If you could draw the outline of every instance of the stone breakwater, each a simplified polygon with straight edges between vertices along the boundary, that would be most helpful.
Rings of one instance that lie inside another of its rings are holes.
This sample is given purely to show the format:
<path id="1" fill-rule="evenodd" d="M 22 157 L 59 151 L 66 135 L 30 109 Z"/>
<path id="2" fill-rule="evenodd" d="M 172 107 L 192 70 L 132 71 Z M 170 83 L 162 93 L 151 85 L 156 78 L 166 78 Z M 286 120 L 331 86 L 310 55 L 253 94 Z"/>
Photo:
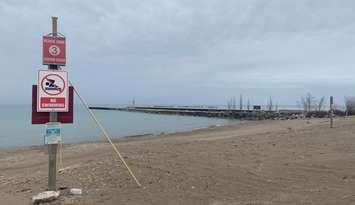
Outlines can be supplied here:
<path id="1" fill-rule="evenodd" d="M 315 111 L 305 112 L 301 110 L 280 110 L 276 111 L 260 110 L 249 110 L 227 109 L 205 108 L 199 108 L 177 107 L 170 107 L 146 106 L 144 107 L 123 107 L 119 108 L 109 107 L 90 107 L 90 109 L 107 110 L 113 110 L 133 112 L 137 112 L 155 114 L 181 115 L 186 116 L 210 117 L 219 118 L 235 119 L 246 120 L 263 120 L 267 119 L 282 120 L 292 119 L 311 118 L 328 118 L 330 113 L 327 111 Z M 343 116 L 345 113 L 341 111 L 338 110 L 334 111 L 334 115 L 339 116 Z"/>

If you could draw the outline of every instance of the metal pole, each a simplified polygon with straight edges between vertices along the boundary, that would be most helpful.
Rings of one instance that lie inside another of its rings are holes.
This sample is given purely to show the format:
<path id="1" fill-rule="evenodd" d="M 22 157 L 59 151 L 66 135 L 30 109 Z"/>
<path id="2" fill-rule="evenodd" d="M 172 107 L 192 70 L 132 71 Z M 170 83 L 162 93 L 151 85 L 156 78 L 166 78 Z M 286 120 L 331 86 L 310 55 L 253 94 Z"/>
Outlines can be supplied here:
<path id="1" fill-rule="evenodd" d="M 56 191 L 56 183 L 57 165 L 56 167 L 57 161 L 57 154 L 58 144 L 49 144 L 48 147 L 49 162 L 48 181 L 48 190 L 55 191 Z M 53 36 L 57 36 L 57 17 L 52 17 L 52 34 Z M 50 112 L 49 115 L 49 121 L 52 122 L 57 122 L 57 112 Z M 60 66 L 54 65 L 49 65 L 48 68 L 50 70 L 58 70 Z"/>
<path id="2" fill-rule="evenodd" d="M 333 96 L 330 96 L 330 128 L 333 128 Z"/>

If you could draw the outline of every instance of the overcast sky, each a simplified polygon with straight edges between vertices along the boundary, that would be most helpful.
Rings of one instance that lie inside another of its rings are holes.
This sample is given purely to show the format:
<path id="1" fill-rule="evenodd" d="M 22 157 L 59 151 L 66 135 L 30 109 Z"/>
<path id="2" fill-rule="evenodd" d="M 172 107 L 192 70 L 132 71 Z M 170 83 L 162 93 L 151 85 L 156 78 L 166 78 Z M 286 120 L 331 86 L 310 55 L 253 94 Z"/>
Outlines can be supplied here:
<path id="1" fill-rule="evenodd" d="M 343 102 L 344 96 L 355 95 L 355 1 L 351 0 L 175 0 L 78 1 L 68 0 L 54 1 L 42 0 L 36 1 L 0 0 L 0 92 L 1 104 L 30 104 L 31 92 L 31 85 L 37 82 L 37 70 L 46 66 L 41 65 L 41 37 L 51 31 L 51 16 L 59 16 L 58 30 L 67 37 L 67 69 L 70 78 L 89 103 L 107 103 L 116 104 L 129 103 L 134 97 L 139 104 L 225 104 L 229 97 L 242 95 L 249 97 L 252 104 L 265 104 L 269 95 L 281 104 L 295 104 L 299 97 L 309 92 L 318 97 L 334 95 L 337 102 Z"/>

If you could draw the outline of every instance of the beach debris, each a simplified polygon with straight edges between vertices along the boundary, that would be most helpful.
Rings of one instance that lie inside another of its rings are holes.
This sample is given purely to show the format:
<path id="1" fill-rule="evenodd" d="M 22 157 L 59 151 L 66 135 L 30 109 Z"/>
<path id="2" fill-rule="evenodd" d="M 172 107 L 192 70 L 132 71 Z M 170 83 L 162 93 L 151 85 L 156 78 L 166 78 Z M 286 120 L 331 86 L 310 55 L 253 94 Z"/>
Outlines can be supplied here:
<path id="1" fill-rule="evenodd" d="M 44 191 L 46 192 L 42 192 L 32 197 L 32 202 L 33 204 L 37 204 L 45 202 L 47 202 L 55 200 L 60 196 L 60 192 L 58 191 Z"/>
<path id="2" fill-rule="evenodd" d="M 68 186 L 63 185 L 58 188 L 60 190 L 64 190 L 68 189 Z"/>
<path id="3" fill-rule="evenodd" d="M 82 189 L 76 188 L 71 188 L 70 190 L 70 194 L 75 195 L 81 195 L 82 193 Z"/>
<path id="4" fill-rule="evenodd" d="M 18 191 L 20 192 L 31 192 L 33 190 L 30 188 L 24 188 L 20 190 Z M 16 192 L 17 192 L 17 191 L 16 190 Z"/>

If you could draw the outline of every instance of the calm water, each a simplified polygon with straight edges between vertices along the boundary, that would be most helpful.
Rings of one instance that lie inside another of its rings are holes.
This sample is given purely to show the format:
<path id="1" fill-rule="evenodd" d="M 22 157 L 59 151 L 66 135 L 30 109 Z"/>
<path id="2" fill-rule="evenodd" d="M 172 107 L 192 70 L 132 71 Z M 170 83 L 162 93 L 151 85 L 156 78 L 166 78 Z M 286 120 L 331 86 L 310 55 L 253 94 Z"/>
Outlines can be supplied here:
<path id="1" fill-rule="evenodd" d="M 181 116 L 161 115 L 128 112 L 116 111 L 112 111 L 94 110 L 97 117 L 102 123 L 112 137 L 119 137 L 146 134 L 157 134 L 162 132 L 169 133 L 183 131 L 187 131 L 199 128 L 207 127 L 213 125 L 223 125 L 231 123 L 235 123 L 238 121 L 230 121 L 223 119 Z M 44 125 L 31 125 L 31 106 L 0 106 L 0 149 L 7 148 L 11 148 L 43 144 L 43 133 Z M 62 127 L 63 143 L 72 143 L 84 141 L 95 141 L 104 139 L 102 135 L 90 118 L 89 114 L 79 106 L 75 106 L 74 124 L 64 125 Z"/>

